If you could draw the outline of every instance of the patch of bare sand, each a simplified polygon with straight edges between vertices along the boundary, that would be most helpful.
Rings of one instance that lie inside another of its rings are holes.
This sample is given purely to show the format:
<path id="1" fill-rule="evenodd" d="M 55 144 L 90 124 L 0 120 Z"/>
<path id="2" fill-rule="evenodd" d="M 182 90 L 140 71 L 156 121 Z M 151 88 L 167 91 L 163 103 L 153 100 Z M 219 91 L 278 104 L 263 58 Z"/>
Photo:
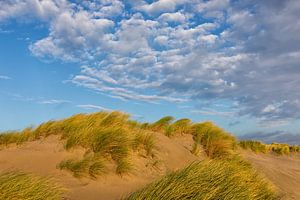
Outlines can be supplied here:
<path id="1" fill-rule="evenodd" d="M 123 196 L 142 187 L 151 182 L 157 179 L 169 171 L 173 171 L 182 168 L 192 162 L 201 158 L 193 155 L 187 147 L 191 145 L 192 138 L 185 138 L 182 143 L 175 139 L 171 139 L 161 134 L 155 134 L 157 147 L 155 159 L 149 159 L 141 155 L 136 155 L 131 158 L 134 164 L 134 169 L 132 174 L 121 177 L 111 171 L 95 180 L 85 178 L 79 179 L 75 178 L 68 172 L 57 169 L 57 164 L 67 158 L 81 157 L 84 152 L 81 148 L 71 151 L 66 151 L 63 147 L 63 143 L 59 140 L 57 136 L 53 136 L 40 140 L 26 143 L 20 146 L 14 146 L 0 150 L 0 171 L 15 170 L 19 170 L 44 176 L 48 176 L 52 177 L 67 188 L 67 199 L 78 200 L 111 200 L 118 199 Z"/>
<path id="2" fill-rule="evenodd" d="M 279 156 L 268 154 L 256 154 L 252 152 L 248 151 L 241 151 L 243 157 L 250 161 L 257 170 L 262 172 L 279 190 L 283 195 L 283 199 L 291 199 L 300 200 L 300 159 L 299 155 L 295 156 Z"/>

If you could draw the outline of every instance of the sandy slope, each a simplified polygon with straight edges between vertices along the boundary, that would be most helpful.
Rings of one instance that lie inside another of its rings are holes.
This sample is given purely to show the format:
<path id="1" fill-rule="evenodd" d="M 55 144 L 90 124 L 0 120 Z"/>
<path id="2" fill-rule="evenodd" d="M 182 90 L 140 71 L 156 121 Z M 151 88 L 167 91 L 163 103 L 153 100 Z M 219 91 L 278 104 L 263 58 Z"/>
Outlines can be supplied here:
<path id="1" fill-rule="evenodd" d="M 135 165 L 135 169 L 133 174 L 121 177 L 112 172 L 113 170 L 95 180 L 87 179 L 76 179 L 69 173 L 56 168 L 57 164 L 64 159 L 69 158 L 80 157 L 85 151 L 78 149 L 69 152 L 64 150 L 62 141 L 59 141 L 58 136 L 51 136 L 42 140 L 27 143 L 21 146 L 14 146 L 0 150 L 0 171 L 11 170 L 19 170 L 45 176 L 51 176 L 67 188 L 68 190 L 66 197 L 73 200 L 102 200 L 100 199 L 108 200 L 119 199 L 123 196 L 142 187 L 147 184 L 157 179 L 169 171 L 177 170 L 196 160 L 201 160 L 204 156 L 197 157 L 190 153 L 193 142 L 192 136 L 188 135 L 171 139 L 161 134 L 156 134 L 156 141 L 157 145 L 156 156 L 157 165 L 153 166 L 153 161 L 141 155 L 133 155 L 132 160 Z M 257 154 L 247 151 L 242 151 L 241 154 L 255 166 L 255 167 L 269 178 L 280 191 L 285 194 L 285 199 L 300 199 L 300 157 L 292 157 Z"/>
<path id="2" fill-rule="evenodd" d="M 97 199 L 98 200 L 105 199 L 103 200 L 117 199 L 149 183 L 163 175 L 167 172 L 179 169 L 196 160 L 202 159 L 190 153 L 191 146 L 193 142 L 191 136 L 184 136 L 181 140 L 175 139 L 171 139 L 161 134 L 156 134 L 157 146 L 156 159 L 159 163 L 154 167 L 150 167 L 153 161 L 138 155 L 132 157 L 135 169 L 133 174 L 121 177 L 111 172 L 95 180 L 85 179 L 76 179 L 69 173 L 56 168 L 57 164 L 62 160 L 66 158 L 82 157 L 83 150 L 78 149 L 74 151 L 68 152 L 64 150 L 62 142 L 55 136 L 51 136 L 45 139 L 38 141 L 30 142 L 18 147 L 14 146 L 0 151 L 0 171 L 11 170 L 19 170 L 45 176 L 51 176 L 59 182 L 63 184 L 68 190 L 67 199 L 82 200 L 82 199 L 89 200 Z"/>
<path id="3" fill-rule="evenodd" d="M 300 200 L 300 156 L 281 156 L 261 154 L 257 154 L 243 150 L 242 155 L 253 164 L 255 168 L 256 168 L 264 174 L 265 174 L 267 178 L 273 182 L 274 184 L 284 196 L 282 197 L 285 199 L 295 199 Z"/>

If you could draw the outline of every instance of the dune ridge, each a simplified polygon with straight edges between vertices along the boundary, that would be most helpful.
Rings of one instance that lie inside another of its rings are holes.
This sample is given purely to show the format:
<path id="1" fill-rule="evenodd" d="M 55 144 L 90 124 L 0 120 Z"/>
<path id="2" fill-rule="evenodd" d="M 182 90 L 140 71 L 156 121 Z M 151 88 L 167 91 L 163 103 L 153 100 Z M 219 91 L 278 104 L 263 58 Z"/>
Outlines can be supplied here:
<path id="1" fill-rule="evenodd" d="M 230 189 L 233 193 L 222 192 L 216 189 L 221 187 L 221 183 L 213 185 L 206 195 L 198 189 L 185 190 L 188 196 L 194 195 L 195 199 L 199 198 L 212 199 L 217 196 L 226 195 L 230 199 L 243 195 L 247 199 L 295 199 L 299 197 L 299 192 L 295 189 L 300 186 L 298 170 L 300 166 L 299 157 L 296 151 L 291 152 L 289 157 L 285 156 L 276 157 L 272 154 L 254 154 L 252 149 L 247 151 L 236 138 L 211 122 L 194 123 L 188 119 L 180 119 L 176 121 L 172 117 L 168 116 L 152 123 L 141 123 L 131 120 L 128 115 L 120 112 L 101 112 L 89 114 L 79 114 L 66 119 L 47 122 L 35 128 L 28 128 L 21 131 L 9 132 L 0 135 L 0 173 L 12 171 L 18 171 L 44 177 L 50 177 L 67 190 L 62 196 L 66 199 L 85 199 L 89 200 L 98 199 L 110 200 L 115 199 L 130 198 L 136 195 L 135 191 L 146 191 L 151 193 L 151 188 L 157 190 L 152 184 L 167 180 L 170 173 L 181 174 L 187 179 L 174 179 L 172 185 L 185 181 L 189 183 L 192 179 L 187 174 L 203 170 L 209 178 L 206 185 L 219 179 L 216 173 L 206 170 L 215 165 L 220 171 L 224 170 L 223 175 L 229 172 L 233 177 L 239 174 L 243 174 L 241 178 L 246 185 L 231 180 L 224 185 L 224 191 L 231 186 L 236 190 Z M 189 188 L 196 188 L 208 179 L 203 179 L 195 187 L 189 186 Z M 243 187 L 252 188 L 243 194 Z M 230 176 L 221 177 L 225 180 L 230 180 Z M 278 158 L 288 158 L 288 162 L 284 160 Z M 281 166 L 278 170 L 274 165 Z M 258 183 L 251 186 L 250 182 Z M 289 168 L 283 163 L 289 163 Z M 237 159 L 242 161 L 230 162 Z M 266 179 L 270 179 L 274 186 Z M 219 191 L 213 195 L 212 191 Z M 249 177 L 249 173 L 254 175 Z M 247 161 L 251 162 L 253 167 Z"/>

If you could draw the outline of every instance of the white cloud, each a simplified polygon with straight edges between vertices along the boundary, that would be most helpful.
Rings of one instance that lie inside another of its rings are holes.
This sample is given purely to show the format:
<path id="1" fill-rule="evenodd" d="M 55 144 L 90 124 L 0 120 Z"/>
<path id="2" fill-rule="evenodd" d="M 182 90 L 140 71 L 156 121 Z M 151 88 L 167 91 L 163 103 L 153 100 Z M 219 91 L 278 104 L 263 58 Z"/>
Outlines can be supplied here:
<path id="1" fill-rule="evenodd" d="M 159 16 L 158 20 L 160 20 L 168 22 L 178 22 L 182 23 L 185 22 L 186 18 L 186 16 L 180 12 L 175 12 L 177 13 L 164 13 Z"/>
<path id="2" fill-rule="evenodd" d="M 90 13 L 86 11 L 82 10 L 75 13 L 69 12 L 64 12 L 57 15 L 55 20 L 53 20 L 51 24 L 49 36 L 36 42 L 29 47 L 33 54 L 39 57 L 48 57 L 57 58 L 62 60 L 73 61 L 78 61 L 84 59 L 93 59 L 95 49 L 102 44 L 105 39 L 105 34 L 108 29 L 114 26 L 114 22 L 108 19 L 100 19 L 96 18 Z"/>
<path id="3" fill-rule="evenodd" d="M 273 113 L 278 111 L 278 107 L 274 105 L 270 104 L 266 106 L 262 111 L 264 113 Z"/>
<path id="4" fill-rule="evenodd" d="M 36 17 L 40 19 L 40 20 L 47 21 L 50 19 L 54 18 L 57 14 L 63 10 L 67 9 L 71 6 L 70 5 L 66 0 L 44 0 L 40 1 L 34 0 L 5 0 L 1 2 L 0 15 L 0 22 L 11 18 L 21 20 L 26 20 L 26 17 Z"/>
<path id="5" fill-rule="evenodd" d="M 156 103 L 161 100 L 173 102 L 185 102 L 186 100 L 182 98 L 178 98 L 169 96 L 161 96 L 153 94 L 154 95 L 148 95 L 140 94 L 132 90 L 127 89 L 119 86 L 108 86 L 104 84 L 101 80 L 84 75 L 79 75 L 72 78 L 71 82 L 79 86 L 80 86 L 95 90 L 95 91 L 104 92 L 108 93 L 111 96 L 122 99 L 123 100 L 133 100 L 142 101 L 150 103 Z"/>
<path id="6" fill-rule="evenodd" d="M 186 0 L 159 0 L 149 4 L 145 3 L 142 5 L 137 6 L 136 9 L 139 10 L 143 11 L 151 15 L 154 14 L 158 14 L 164 12 L 170 12 L 175 10 L 177 6 L 186 2 Z"/>
<path id="7" fill-rule="evenodd" d="M 164 46 L 168 45 L 168 37 L 166 36 L 158 36 L 153 40 L 160 45 L 166 45 Z"/>
<path id="8" fill-rule="evenodd" d="M 119 16 L 123 14 L 124 10 L 124 3 L 123 5 L 122 1 L 116 0 L 101 0 L 100 3 L 96 1 L 86 1 L 84 2 L 88 8 L 94 11 L 94 15 L 98 17 L 103 17 L 114 18 Z"/>
<path id="9" fill-rule="evenodd" d="M 211 34 L 207 35 L 204 35 L 200 37 L 200 40 L 205 42 L 211 44 L 215 43 L 218 38 L 218 36 Z"/>

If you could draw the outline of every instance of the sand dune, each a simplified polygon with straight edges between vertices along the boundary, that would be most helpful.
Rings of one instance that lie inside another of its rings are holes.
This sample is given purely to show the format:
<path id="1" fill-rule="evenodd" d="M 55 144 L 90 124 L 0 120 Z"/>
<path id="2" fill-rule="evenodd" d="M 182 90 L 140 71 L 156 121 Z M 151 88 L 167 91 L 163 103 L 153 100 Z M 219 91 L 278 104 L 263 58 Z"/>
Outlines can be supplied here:
<path id="1" fill-rule="evenodd" d="M 57 136 L 50 136 L 45 139 L 26 143 L 20 146 L 11 146 L 0 151 L 0 171 L 15 170 L 20 170 L 26 172 L 31 172 L 39 175 L 52 177 L 63 185 L 68 190 L 66 198 L 74 200 L 97 200 L 101 199 L 110 200 L 117 199 L 157 179 L 169 171 L 171 171 L 182 168 L 193 161 L 201 159 L 201 157 L 197 157 L 190 153 L 190 149 L 193 142 L 192 137 L 188 135 L 180 139 L 171 139 L 161 134 L 156 134 L 157 148 L 160 150 L 155 153 L 158 161 L 157 167 L 147 167 L 149 160 L 140 156 L 133 156 L 135 167 L 133 174 L 127 175 L 121 177 L 113 172 L 104 175 L 95 180 L 84 178 L 79 179 L 75 178 L 68 172 L 57 169 L 57 164 L 65 158 L 80 157 L 85 151 L 78 149 L 70 151 L 66 151 L 63 147 L 63 143 L 59 140 Z"/>
<path id="2" fill-rule="evenodd" d="M 136 190 L 153 181 L 158 179 L 169 171 L 173 171 L 181 168 L 196 160 L 202 160 L 204 156 L 196 156 L 190 153 L 193 142 L 192 135 L 186 135 L 171 139 L 161 134 L 155 134 L 157 146 L 156 155 L 156 159 L 158 163 L 155 167 L 151 167 L 151 163 L 149 163 L 149 159 L 139 155 L 132 155 L 135 170 L 132 174 L 121 177 L 112 171 L 100 177 L 96 180 L 92 180 L 88 178 L 75 178 L 68 172 L 57 169 L 57 164 L 64 159 L 68 158 L 81 157 L 85 150 L 77 149 L 70 151 L 66 151 L 63 146 L 63 141 L 59 140 L 58 136 L 50 136 L 41 140 L 26 143 L 20 146 L 13 145 L 0 151 L 0 171 L 15 170 L 20 170 L 26 172 L 30 172 L 39 175 L 52 177 L 67 189 L 66 199 L 79 200 L 83 199 L 88 200 L 97 200 L 101 199 L 110 200 L 119 199 L 129 193 Z M 242 151 L 241 154 L 248 160 L 276 186 L 284 196 L 285 199 L 300 199 L 300 157 L 277 156 L 273 155 L 255 154 L 249 151 Z"/>

